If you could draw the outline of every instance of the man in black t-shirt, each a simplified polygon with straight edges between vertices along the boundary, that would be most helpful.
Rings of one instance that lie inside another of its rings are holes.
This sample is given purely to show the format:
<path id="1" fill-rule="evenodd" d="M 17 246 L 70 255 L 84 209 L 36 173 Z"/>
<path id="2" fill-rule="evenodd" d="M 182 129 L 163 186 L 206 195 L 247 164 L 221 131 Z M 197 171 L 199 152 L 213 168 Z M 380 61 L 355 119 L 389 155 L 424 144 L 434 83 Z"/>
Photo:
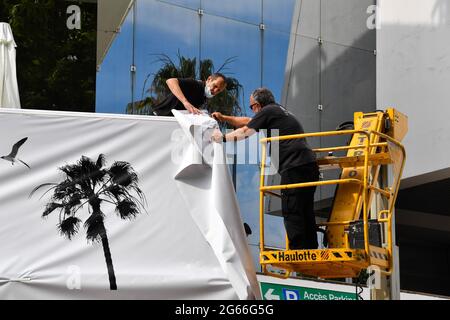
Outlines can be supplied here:
<path id="1" fill-rule="evenodd" d="M 226 80 L 225 76 L 219 73 L 214 73 L 205 82 L 192 79 L 172 78 L 167 80 L 166 82 L 171 93 L 161 102 L 153 107 L 153 114 L 159 116 L 172 116 L 171 109 L 181 110 L 188 110 L 190 113 L 197 114 L 201 113 L 199 109 L 206 101 L 206 99 L 211 98 L 220 93 L 226 88 Z"/>
<path id="2" fill-rule="evenodd" d="M 278 136 L 301 134 L 305 132 L 296 117 L 280 105 L 276 104 L 272 93 L 267 88 L 259 88 L 253 92 L 250 98 L 250 106 L 255 114 L 254 118 L 226 116 L 219 113 L 212 113 L 213 117 L 220 121 L 227 122 L 238 129 L 223 136 L 218 130 L 214 133 L 213 140 L 217 142 L 239 140 L 245 139 L 261 129 L 267 129 L 269 136 L 271 130 L 278 130 Z M 318 247 L 316 230 L 317 230 L 313 208 L 316 186 L 307 188 L 287 189 L 281 191 L 282 201 L 282 213 L 291 249 L 314 249 Z M 305 139 L 279 141 L 279 155 L 278 162 L 274 159 L 276 155 L 271 155 L 272 160 L 278 165 L 278 170 L 281 175 L 281 184 L 289 184 L 319 181 L 319 170 L 316 160 L 316 156 L 307 143 Z"/>

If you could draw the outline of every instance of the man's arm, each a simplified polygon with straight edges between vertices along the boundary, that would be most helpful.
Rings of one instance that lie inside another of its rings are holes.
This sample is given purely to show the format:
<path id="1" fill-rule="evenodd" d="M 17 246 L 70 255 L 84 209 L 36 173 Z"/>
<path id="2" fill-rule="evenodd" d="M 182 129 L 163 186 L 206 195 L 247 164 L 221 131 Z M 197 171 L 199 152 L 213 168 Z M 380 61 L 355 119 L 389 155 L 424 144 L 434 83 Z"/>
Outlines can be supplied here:
<path id="1" fill-rule="evenodd" d="M 247 125 L 251 120 L 251 118 L 247 117 L 246 117 L 226 116 L 219 112 L 214 112 L 212 115 L 215 119 L 221 122 L 226 122 L 228 123 L 235 128 L 241 128 Z"/>
<path id="2" fill-rule="evenodd" d="M 228 141 L 237 141 L 242 140 L 252 135 L 257 132 L 255 130 L 247 127 L 248 126 L 244 126 L 231 132 L 225 135 L 225 140 Z M 215 131 L 212 137 L 212 139 L 216 142 L 222 142 L 224 137 L 221 132 L 219 130 Z"/>
<path id="3" fill-rule="evenodd" d="M 175 96 L 184 106 L 190 113 L 198 114 L 202 113 L 200 111 L 189 102 L 183 93 L 180 87 L 179 82 L 177 78 L 171 78 L 166 81 L 166 83 L 169 89 Z"/>

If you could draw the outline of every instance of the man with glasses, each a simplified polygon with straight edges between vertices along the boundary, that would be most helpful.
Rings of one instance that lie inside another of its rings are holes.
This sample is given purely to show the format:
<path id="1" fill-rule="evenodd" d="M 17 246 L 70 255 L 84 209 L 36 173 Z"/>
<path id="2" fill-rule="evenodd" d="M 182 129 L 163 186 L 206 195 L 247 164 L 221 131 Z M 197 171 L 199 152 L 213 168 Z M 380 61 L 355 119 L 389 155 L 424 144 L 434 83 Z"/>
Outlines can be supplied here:
<path id="1" fill-rule="evenodd" d="M 219 121 L 226 122 L 238 129 L 225 135 L 218 131 L 214 133 L 212 139 L 216 142 L 223 142 L 241 140 L 247 138 L 261 129 L 266 129 L 270 137 L 270 130 L 278 130 L 279 136 L 299 134 L 304 134 L 303 127 L 293 114 L 280 105 L 276 103 L 273 95 L 268 88 L 259 88 L 254 91 L 250 97 L 250 107 L 255 114 L 254 118 L 227 116 L 216 112 L 211 115 Z M 281 191 L 282 201 L 282 214 L 291 249 L 314 249 L 318 248 L 317 237 L 317 229 L 314 212 L 314 195 L 316 187 L 288 189 Z M 304 139 L 295 139 L 279 141 L 279 152 L 278 163 L 274 159 L 276 155 L 271 154 L 272 161 L 279 165 L 278 170 L 281 176 L 281 184 L 289 184 L 318 181 L 320 176 L 315 154 Z"/>

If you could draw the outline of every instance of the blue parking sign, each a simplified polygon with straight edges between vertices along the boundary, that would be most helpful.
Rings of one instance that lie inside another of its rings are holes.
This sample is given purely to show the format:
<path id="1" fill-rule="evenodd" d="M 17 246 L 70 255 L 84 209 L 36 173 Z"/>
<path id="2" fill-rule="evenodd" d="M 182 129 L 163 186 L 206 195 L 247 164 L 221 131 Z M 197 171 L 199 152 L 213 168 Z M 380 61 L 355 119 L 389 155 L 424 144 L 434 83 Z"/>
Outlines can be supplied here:
<path id="1" fill-rule="evenodd" d="M 285 300 L 300 300 L 300 295 L 298 290 L 288 289 L 283 288 L 282 290 L 283 294 Z"/>

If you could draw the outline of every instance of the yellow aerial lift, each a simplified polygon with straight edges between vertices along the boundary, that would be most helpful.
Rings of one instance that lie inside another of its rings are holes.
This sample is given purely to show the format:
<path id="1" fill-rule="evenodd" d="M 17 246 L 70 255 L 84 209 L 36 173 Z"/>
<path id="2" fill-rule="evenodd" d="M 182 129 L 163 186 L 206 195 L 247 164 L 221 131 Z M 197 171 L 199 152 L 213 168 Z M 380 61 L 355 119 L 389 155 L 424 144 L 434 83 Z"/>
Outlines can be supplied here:
<path id="1" fill-rule="evenodd" d="M 365 114 L 358 112 L 354 114 L 354 130 L 335 131 L 284 136 L 261 139 L 262 149 L 262 156 L 260 186 L 260 261 L 264 273 L 274 276 L 287 278 L 293 272 L 321 278 L 356 278 L 362 270 L 375 265 L 386 277 L 392 273 L 393 265 L 393 212 L 405 160 L 405 150 L 401 142 L 407 132 L 407 117 L 394 109 L 389 109 L 385 112 L 381 111 Z M 318 224 L 325 228 L 328 245 L 326 249 L 306 250 L 290 250 L 287 238 L 285 251 L 266 248 L 264 241 L 264 205 L 266 196 L 280 196 L 275 190 L 291 189 L 312 186 L 321 186 L 337 184 L 331 212 L 327 223 Z M 314 149 L 318 156 L 318 163 L 321 170 L 336 169 L 341 170 L 340 179 L 316 182 L 269 186 L 265 184 L 266 149 L 269 142 L 303 138 L 340 136 L 343 135 L 352 136 L 349 145 Z M 381 166 L 390 167 L 393 179 L 387 187 L 380 183 L 380 170 Z M 383 208 L 374 204 L 382 197 L 385 204 Z M 335 153 L 344 153 L 344 156 L 328 156 Z M 380 238 L 383 230 L 384 241 Z M 326 153 L 325 157 L 319 155 Z"/>

